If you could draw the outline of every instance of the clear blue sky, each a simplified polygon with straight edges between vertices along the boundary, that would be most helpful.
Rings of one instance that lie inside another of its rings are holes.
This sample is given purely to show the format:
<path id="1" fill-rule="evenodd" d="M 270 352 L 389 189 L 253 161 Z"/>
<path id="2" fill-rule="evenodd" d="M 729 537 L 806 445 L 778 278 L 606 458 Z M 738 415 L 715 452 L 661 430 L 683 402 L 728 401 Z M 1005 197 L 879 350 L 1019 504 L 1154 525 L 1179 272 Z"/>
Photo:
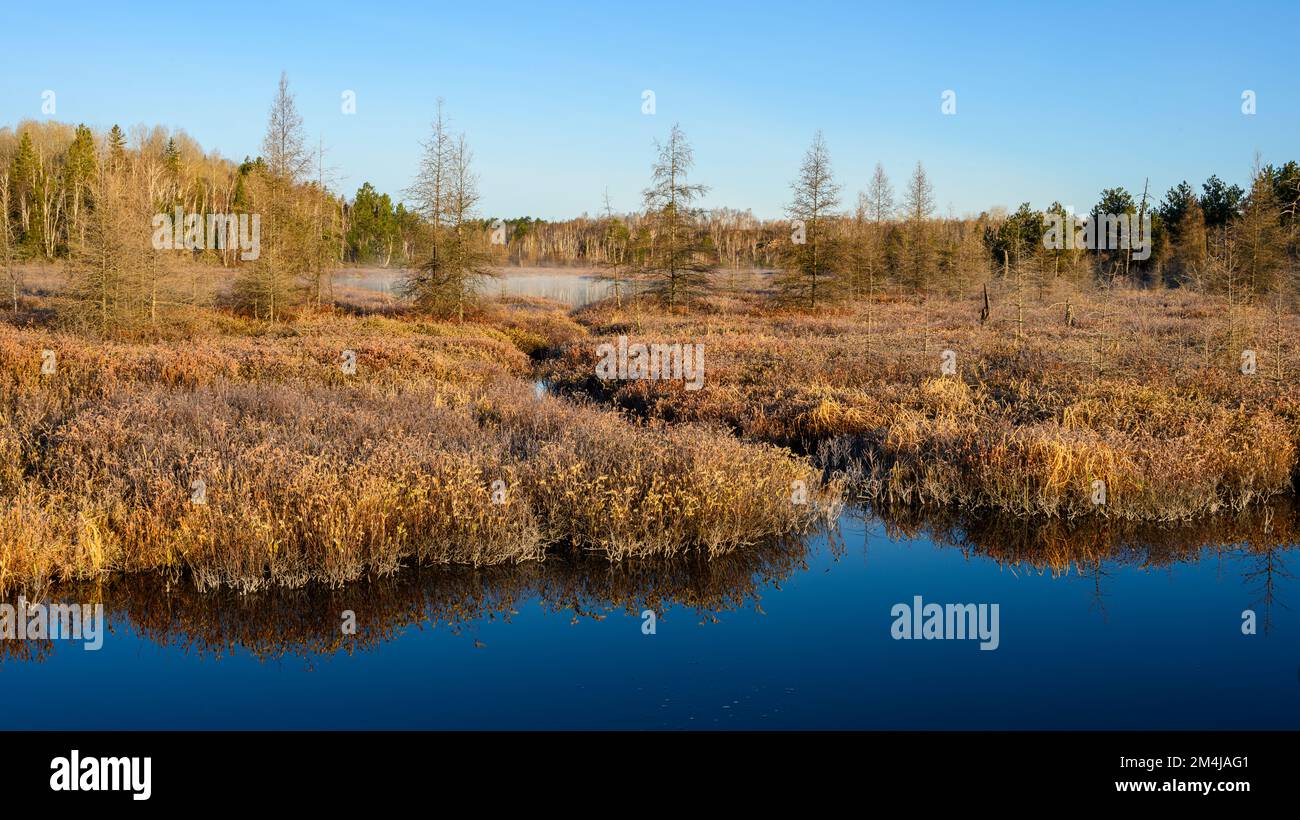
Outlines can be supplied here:
<path id="1" fill-rule="evenodd" d="M 898 187 L 918 159 L 929 169 L 941 211 L 961 214 L 1028 200 L 1040 209 L 1055 199 L 1084 210 L 1104 186 L 1121 185 L 1139 192 L 1146 176 L 1158 194 L 1185 177 L 1198 186 L 1211 173 L 1245 184 L 1256 151 L 1269 163 L 1300 158 L 1300 62 L 1297 57 L 1300 5 L 1293 2 L 1215 4 L 1187 2 L 979 3 L 626 3 L 258 2 L 139 4 L 134 11 L 101 2 L 25 3 L 6 0 L 0 56 L 0 125 L 41 116 L 41 91 L 57 92 L 57 119 L 104 127 L 142 122 L 184 128 L 205 147 L 237 159 L 257 151 L 280 70 L 287 70 L 311 139 L 322 136 L 342 189 L 350 194 L 365 180 L 395 194 L 409 183 L 439 95 L 475 152 L 486 215 L 559 218 L 597 210 L 606 185 L 617 210 L 635 209 L 647 180 L 653 141 L 679 121 L 696 149 L 696 180 L 712 187 L 704 205 L 751 208 L 760 216 L 780 215 L 803 152 L 817 128 L 824 130 L 846 206 L 880 160 Z M 941 93 L 957 92 L 957 115 L 940 114 Z M 344 89 L 357 92 L 357 114 L 339 112 Z M 1257 114 L 1241 114 L 1244 89 L 1257 92 Z M 656 114 L 640 113 L 644 89 L 656 92 Z"/>

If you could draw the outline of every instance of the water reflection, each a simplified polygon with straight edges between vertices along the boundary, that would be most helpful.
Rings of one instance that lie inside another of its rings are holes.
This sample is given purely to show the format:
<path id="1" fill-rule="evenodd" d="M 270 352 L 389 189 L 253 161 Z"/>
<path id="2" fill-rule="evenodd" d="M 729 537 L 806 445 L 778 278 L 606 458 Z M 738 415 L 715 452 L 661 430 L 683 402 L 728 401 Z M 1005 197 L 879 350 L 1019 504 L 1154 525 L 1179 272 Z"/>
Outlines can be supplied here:
<path id="1" fill-rule="evenodd" d="M 508 267 L 500 269 L 498 275 L 481 283 L 480 290 L 484 296 L 505 296 L 509 295 L 546 298 L 574 308 L 613 295 L 613 283 L 602 278 L 596 270 L 585 268 L 523 268 Z M 355 268 L 346 270 L 335 276 L 334 284 L 341 288 L 352 288 L 380 293 L 395 298 L 399 296 L 407 271 L 393 268 Z M 625 295 L 633 292 L 628 283 L 621 283 L 621 290 Z"/>
<path id="2" fill-rule="evenodd" d="M 1254 593 L 1251 604 L 1263 609 L 1260 627 L 1265 634 L 1271 627 L 1274 606 L 1287 607 L 1278 596 L 1280 587 L 1293 576 L 1290 568 L 1300 538 L 1300 505 L 1293 499 L 1276 499 L 1271 503 L 1243 512 L 1190 523 L 1170 524 L 1104 520 L 1049 521 L 1035 524 L 1020 519 L 953 513 L 894 512 L 883 522 L 889 538 L 927 538 L 938 546 L 958 549 L 968 557 L 989 558 L 1001 567 L 1049 573 L 1055 577 L 1074 576 L 1088 580 L 1093 586 L 1094 607 L 1105 615 L 1105 579 L 1119 568 L 1157 569 L 1206 560 L 1216 560 L 1222 572 L 1238 572 Z M 1231 568 L 1224 561 L 1236 558 Z"/>
<path id="3" fill-rule="evenodd" d="M 399 574 L 339 588 L 276 589 L 246 595 L 226 590 L 199 592 L 192 585 L 151 576 L 127 576 L 102 584 L 64 585 L 50 599 L 104 604 L 110 637 L 127 624 L 138 634 L 159 645 L 207 658 L 221 658 L 239 649 L 265 661 L 290 655 L 306 657 L 374 650 L 412 628 L 434 627 L 456 633 L 479 621 L 510 620 L 524 601 L 537 601 L 549 613 L 572 613 L 573 618 L 603 619 L 611 612 L 639 613 L 647 608 L 660 613 L 681 606 L 705 615 L 737 609 L 755 601 L 759 590 L 778 584 L 807 563 L 808 543 L 786 542 L 768 544 L 710 561 L 695 557 L 674 560 L 627 562 L 618 566 L 595 558 L 557 559 L 506 567 L 444 567 L 409 569 Z M 50 641 L 0 641 L 0 661 L 42 661 L 55 648 Z M 355 614 L 356 634 L 343 635 L 341 614 L 349 610 Z M 56 649 L 81 651 L 79 644 L 68 644 Z"/>
<path id="4" fill-rule="evenodd" d="M 1111 575 L 1132 570 L 1165 570 L 1176 565 L 1215 561 L 1221 574 L 1237 574 L 1255 597 L 1262 633 L 1271 629 L 1275 609 L 1288 607 L 1282 598 L 1300 540 L 1300 506 L 1279 502 L 1248 513 L 1180 526 L 1094 521 L 1033 523 L 989 516 L 892 513 L 882 520 L 865 511 L 847 511 L 838 528 L 809 541 L 772 543 L 711 561 L 694 558 L 612 564 L 583 556 L 515 566 L 477 569 L 462 567 L 411 569 L 397 575 L 342 587 L 268 591 L 247 595 L 224 591 L 199 593 L 187 582 L 148 576 L 121 577 L 104 583 L 65 585 L 46 599 L 105 604 L 110 639 L 125 627 L 159 646 L 208 659 L 222 658 L 240 650 L 265 661 L 292 655 L 307 658 L 375 650 L 412 629 L 435 628 L 457 634 L 482 622 L 510 621 L 524 602 L 536 602 L 548 613 L 598 621 L 615 612 L 635 616 L 646 608 L 661 614 L 677 607 L 690 610 L 706 624 L 722 613 L 751 606 L 808 567 L 811 550 L 827 550 L 836 561 L 856 550 L 843 536 L 843 530 L 882 531 L 890 542 L 923 540 L 963 554 L 968 561 L 989 561 L 1008 571 L 1080 580 L 1092 586 L 1093 605 L 1104 618 Z M 54 651 L 82 651 L 78 645 L 65 642 L 0 640 L 0 662 L 41 662 Z M 356 634 L 344 635 L 340 624 L 347 609 L 355 613 Z M 873 536 L 867 535 L 860 546 L 870 567 Z"/>

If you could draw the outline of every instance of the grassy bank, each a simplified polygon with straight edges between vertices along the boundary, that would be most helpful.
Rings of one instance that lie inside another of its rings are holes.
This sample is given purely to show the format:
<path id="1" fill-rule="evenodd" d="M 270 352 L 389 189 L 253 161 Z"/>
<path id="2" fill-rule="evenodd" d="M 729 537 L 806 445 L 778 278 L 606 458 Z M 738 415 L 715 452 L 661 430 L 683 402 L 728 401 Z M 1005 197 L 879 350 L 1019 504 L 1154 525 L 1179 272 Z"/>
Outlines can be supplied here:
<path id="1" fill-rule="evenodd" d="M 1062 288 L 1015 299 L 1014 292 L 994 293 L 992 316 L 980 322 L 981 301 L 885 297 L 813 316 L 765 313 L 756 300 L 730 299 L 693 314 L 668 316 L 632 305 L 595 305 L 577 315 L 592 337 L 572 341 L 548 367 L 548 379 L 557 389 L 584 394 L 652 419 L 723 424 L 751 440 L 784 444 L 815 455 L 823 466 L 846 473 L 864 498 L 881 505 L 991 509 L 1023 516 L 1072 517 L 1087 515 L 1147 520 L 1183 520 L 1244 507 L 1293 489 L 1300 450 L 1300 390 L 1296 386 L 1295 340 L 1300 337 L 1300 319 L 1184 291 L 1117 291 L 1087 295 Z M 596 346 L 623 334 L 632 342 L 702 343 L 706 348 L 704 388 L 686 391 L 683 382 L 646 380 L 602 381 L 595 376 Z M 1256 373 L 1241 373 L 1242 350 L 1256 352 Z M 944 351 L 954 352 L 955 373 L 943 374 Z M 1097 504 L 1097 481 L 1104 482 L 1106 503 Z"/>
<path id="2" fill-rule="evenodd" d="M 633 557 L 717 556 L 816 526 L 837 507 L 837 493 L 823 487 L 809 462 L 773 446 L 738 441 L 728 432 L 700 426 L 644 426 L 610 411 L 535 394 L 528 355 L 583 335 L 557 308 L 535 300 L 510 300 L 462 324 L 338 313 L 267 326 L 212 312 L 200 333 L 183 339 L 101 342 L 39 324 L 0 326 L 0 592 L 128 572 L 163 572 L 192 581 L 198 588 L 296 586 L 315 581 L 333 584 L 393 572 L 406 563 L 489 565 L 534 561 L 575 550 L 615 561 Z M 793 504 L 791 487 L 800 480 L 810 488 L 809 504 Z M 47 350 L 55 352 L 53 373 L 41 373 Z M 355 372 L 347 372 L 345 350 L 355 354 Z"/>

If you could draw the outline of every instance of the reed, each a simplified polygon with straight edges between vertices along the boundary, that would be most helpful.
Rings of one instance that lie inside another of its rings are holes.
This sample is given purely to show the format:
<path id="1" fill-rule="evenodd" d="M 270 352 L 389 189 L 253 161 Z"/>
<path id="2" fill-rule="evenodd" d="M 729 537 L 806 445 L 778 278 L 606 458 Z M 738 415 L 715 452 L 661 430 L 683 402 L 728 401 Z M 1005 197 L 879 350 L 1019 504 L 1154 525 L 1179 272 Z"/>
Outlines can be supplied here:
<path id="1" fill-rule="evenodd" d="M 46 330 L 0 326 L 0 383 L 4 389 L 0 427 L 0 592 L 123 573 L 162 572 L 190 580 L 198 589 L 339 584 L 414 564 L 487 566 L 536 561 L 577 552 L 612 561 L 698 554 L 710 559 L 817 526 L 837 510 L 839 494 L 806 459 L 703 426 L 662 427 L 638 424 L 614 412 L 533 393 L 528 353 L 549 348 L 577 327 L 531 303 L 470 323 L 438 324 L 410 318 L 324 317 L 171 343 L 99 342 Z M 55 373 L 41 374 L 42 349 L 58 351 Z M 793 503 L 791 488 L 797 480 L 809 487 L 809 504 Z M 345 373 L 338 355 L 345 349 L 356 352 L 356 372 Z"/>
<path id="2" fill-rule="evenodd" d="M 1273 340 L 1300 335 L 1300 318 L 1286 317 L 1283 335 L 1271 328 L 1277 316 L 1238 310 L 1237 345 L 1255 350 L 1259 364 L 1255 376 L 1240 371 L 1241 351 L 1229 346 L 1231 332 L 1217 299 L 1183 291 L 1070 293 L 1071 318 L 1063 318 L 1057 293 L 981 325 L 978 300 L 930 301 L 887 299 L 814 315 L 769 313 L 750 300 L 691 315 L 640 316 L 636 327 L 612 305 L 592 306 L 578 316 L 593 336 L 570 343 L 545 368 L 553 388 L 594 398 L 645 418 L 722 424 L 748 439 L 782 444 L 813 455 L 826 470 L 845 474 L 862 497 L 879 504 L 1000 510 L 1024 517 L 1100 516 L 1148 520 L 1182 520 L 1239 509 L 1293 489 L 1300 458 L 1300 391 L 1292 380 L 1272 378 L 1281 351 Z M 706 349 L 704 388 L 694 392 L 665 381 L 601 381 L 595 377 L 595 346 L 622 334 L 644 341 L 703 343 Z M 944 375 L 940 368 L 945 349 L 956 353 L 956 374 Z M 1096 481 L 1105 482 L 1105 504 L 1094 503 Z M 1198 354 L 1208 335 L 1210 356 Z"/>

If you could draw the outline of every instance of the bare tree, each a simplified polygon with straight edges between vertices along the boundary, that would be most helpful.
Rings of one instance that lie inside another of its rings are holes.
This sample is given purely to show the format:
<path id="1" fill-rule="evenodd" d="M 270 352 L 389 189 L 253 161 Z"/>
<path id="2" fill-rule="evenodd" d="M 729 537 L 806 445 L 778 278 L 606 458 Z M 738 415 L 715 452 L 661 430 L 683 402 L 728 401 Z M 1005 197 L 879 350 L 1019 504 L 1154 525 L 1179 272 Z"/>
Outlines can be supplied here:
<path id="1" fill-rule="evenodd" d="M 0 265 L 3 269 L 11 296 L 13 312 L 17 313 L 19 306 L 20 275 L 15 265 L 15 233 L 11 215 L 11 200 L 9 174 L 5 170 L 0 170 Z"/>
<path id="2" fill-rule="evenodd" d="M 317 309 L 321 306 L 325 292 L 329 292 L 332 298 L 334 272 L 340 262 L 339 256 L 334 250 L 335 241 L 345 233 L 339 211 L 327 187 L 332 174 L 332 168 L 328 177 L 324 163 L 325 149 L 322 140 L 318 140 L 316 155 L 316 178 L 310 186 L 308 193 L 313 209 L 313 226 L 308 245 L 311 266 L 305 271 L 304 282 Z"/>
<path id="3" fill-rule="evenodd" d="M 908 183 L 902 206 L 903 215 L 906 221 L 906 232 L 907 252 L 906 256 L 907 274 L 910 284 L 923 291 L 928 287 L 932 257 L 932 252 L 929 222 L 935 209 L 933 188 L 922 165 L 919 161 Z"/>
<path id="4" fill-rule="evenodd" d="M 875 167 L 873 175 L 863 203 L 868 218 L 878 225 L 888 220 L 892 217 L 894 209 L 894 195 L 893 188 L 882 165 L 878 162 Z"/>
<path id="5" fill-rule="evenodd" d="M 624 270 L 627 264 L 631 235 L 624 220 L 614 215 L 607 187 L 603 195 L 602 211 L 602 220 L 604 224 L 602 239 L 604 253 L 599 263 L 601 270 L 601 280 L 610 283 L 616 306 L 621 308 L 623 292 L 626 286 L 624 279 Z"/>

